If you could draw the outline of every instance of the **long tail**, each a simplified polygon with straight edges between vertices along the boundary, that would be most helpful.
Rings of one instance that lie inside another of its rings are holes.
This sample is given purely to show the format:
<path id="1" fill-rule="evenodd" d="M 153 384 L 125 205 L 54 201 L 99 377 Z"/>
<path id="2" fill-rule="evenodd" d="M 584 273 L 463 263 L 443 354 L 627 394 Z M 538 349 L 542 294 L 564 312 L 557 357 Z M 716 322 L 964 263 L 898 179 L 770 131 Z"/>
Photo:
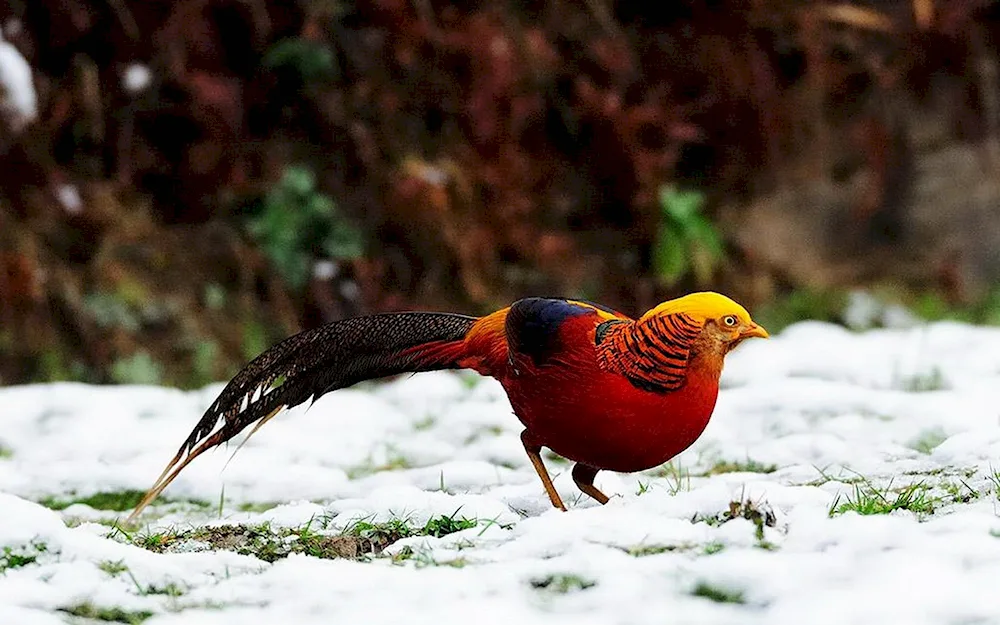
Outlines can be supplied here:
<path id="1" fill-rule="evenodd" d="M 465 356 L 464 338 L 478 318 L 448 313 L 406 312 L 380 314 L 341 320 L 288 337 L 258 356 L 232 379 L 206 412 L 148 492 L 129 517 L 130 522 L 172 482 L 193 459 L 210 449 L 228 441 L 253 423 L 257 423 L 250 435 L 284 408 L 290 408 L 333 391 L 363 381 L 402 373 L 460 368 L 459 360 Z"/>

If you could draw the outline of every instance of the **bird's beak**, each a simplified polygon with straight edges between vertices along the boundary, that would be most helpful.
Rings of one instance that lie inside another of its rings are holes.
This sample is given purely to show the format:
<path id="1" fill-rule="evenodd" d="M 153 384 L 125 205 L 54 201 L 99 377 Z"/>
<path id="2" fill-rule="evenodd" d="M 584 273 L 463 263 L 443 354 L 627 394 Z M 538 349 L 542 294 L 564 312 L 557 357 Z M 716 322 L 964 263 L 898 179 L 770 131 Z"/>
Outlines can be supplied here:
<path id="1" fill-rule="evenodd" d="M 767 339 L 769 336 L 768 332 L 762 327 L 755 323 L 751 323 L 740 335 L 742 339 L 755 337 Z"/>

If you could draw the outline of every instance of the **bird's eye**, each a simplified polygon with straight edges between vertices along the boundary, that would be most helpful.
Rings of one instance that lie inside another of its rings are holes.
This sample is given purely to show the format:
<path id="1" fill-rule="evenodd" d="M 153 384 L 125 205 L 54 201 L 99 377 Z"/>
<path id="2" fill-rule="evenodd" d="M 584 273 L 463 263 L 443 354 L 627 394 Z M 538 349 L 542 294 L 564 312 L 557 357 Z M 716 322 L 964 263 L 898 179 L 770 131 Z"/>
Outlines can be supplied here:
<path id="1" fill-rule="evenodd" d="M 728 327 L 734 327 L 737 323 L 737 318 L 731 314 L 727 316 L 723 317 L 722 321 L 724 325 Z"/>

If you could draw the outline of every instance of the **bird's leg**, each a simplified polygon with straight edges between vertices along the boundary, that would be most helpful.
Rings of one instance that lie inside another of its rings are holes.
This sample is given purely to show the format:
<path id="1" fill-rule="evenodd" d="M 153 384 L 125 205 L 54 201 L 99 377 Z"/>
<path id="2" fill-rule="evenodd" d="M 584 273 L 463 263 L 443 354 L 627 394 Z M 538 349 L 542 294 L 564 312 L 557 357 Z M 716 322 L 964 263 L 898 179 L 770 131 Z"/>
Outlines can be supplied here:
<path id="1" fill-rule="evenodd" d="M 574 481 L 580 490 L 602 504 L 606 504 L 609 500 L 607 496 L 594 486 L 593 481 L 599 471 L 600 470 L 582 463 L 578 463 L 573 467 L 572 474 Z"/>
<path id="2" fill-rule="evenodd" d="M 521 432 L 521 439 L 527 454 L 543 484 L 553 506 L 566 512 L 566 508 L 554 486 L 540 455 L 541 447 L 528 431 L 528 429 Z"/>

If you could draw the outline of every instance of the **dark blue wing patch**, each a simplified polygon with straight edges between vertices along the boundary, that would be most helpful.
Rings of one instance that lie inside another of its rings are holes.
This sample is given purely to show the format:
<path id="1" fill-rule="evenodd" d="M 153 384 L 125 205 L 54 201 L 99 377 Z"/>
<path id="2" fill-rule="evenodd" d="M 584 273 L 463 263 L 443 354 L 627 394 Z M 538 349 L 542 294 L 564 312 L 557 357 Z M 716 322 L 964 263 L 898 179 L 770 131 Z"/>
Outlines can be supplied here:
<path id="1" fill-rule="evenodd" d="M 517 355 L 529 356 L 535 365 L 543 365 L 553 355 L 559 352 L 562 347 L 560 343 L 559 329 L 564 321 L 570 318 L 595 313 L 592 309 L 574 304 L 562 299 L 554 299 L 533 297 L 519 300 L 511 306 L 506 318 L 505 327 L 509 349 Z"/>

